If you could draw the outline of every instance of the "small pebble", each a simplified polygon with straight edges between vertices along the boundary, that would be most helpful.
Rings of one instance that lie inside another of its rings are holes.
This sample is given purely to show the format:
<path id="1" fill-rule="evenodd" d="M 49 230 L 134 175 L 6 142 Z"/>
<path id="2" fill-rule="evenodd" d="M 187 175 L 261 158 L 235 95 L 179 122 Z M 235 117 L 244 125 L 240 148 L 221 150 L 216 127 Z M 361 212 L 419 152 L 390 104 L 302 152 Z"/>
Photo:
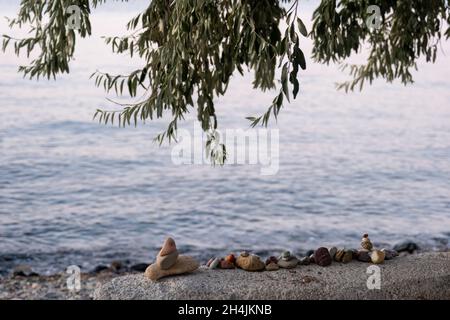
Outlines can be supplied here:
<path id="1" fill-rule="evenodd" d="M 248 257 L 249 256 L 249 252 L 248 251 L 244 251 L 239 254 L 243 257 Z"/>
<path id="2" fill-rule="evenodd" d="M 227 260 L 221 260 L 220 263 L 220 268 L 223 269 L 234 269 L 235 267 L 235 265 Z"/>
<path id="3" fill-rule="evenodd" d="M 210 263 L 209 267 L 210 269 L 214 269 L 218 268 L 220 263 L 220 259 L 218 258 L 214 258 L 214 260 Z"/>
<path id="4" fill-rule="evenodd" d="M 331 247 L 329 250 L 330 255 L 332 259 L 334 258 L 337 252 L 337 248 L 335 247 Z"/>
<path id="5" fill-rule="evenodd" d="M 274 256 L 269 256 L 271 257 L 267 258 L 265 264 L 267 265 L 271 263 L 272 262 L 276 264 L 278 263 L 278 259 Z"/>
<path id="6" fill-rule="evenodd" d="M 295 268 L 298 264 L 298 259 L 295 257 L 291 256 L 289 260 L 282 259 L 278 261 L 278 266 L 282 268 L 290 269 Z"/>
<path id="7" fill-rule="evenodd" d="M 369 238 L 368 239 L 368 234 L 364 234 L 362 239 L 361 242 L 361 246 L 363 249 L 370 250 L 374 247 L 373 246 Z"/>
<path id="8" fill-rule="evenodd" d="M 380 264 L 384 262 L 385 258 L 385 253 L 379 250 L 373 250 L 370 255 L 370 256 L 372 263 L 376 264 Z"/>
<path id="9" fill-rule="evenodd" d="M 284 251 L 283 253 L 282 251 L 281 258 L 281 259 L 285 261 L 289 261 L 291 259 L 291 255 L 290 251 Z"/>
<path id="10" fill-rule="evenodd" d="M 402 252 L 407 252 L 411 254 L 415 252 L 413 251 L 419 250 L 419 248 L 417 244 L 413 242 L 405 242 L 395 245 L 393 249 L 397 252 L 399 253 Z"/>
<path id="11" fill-rule="evenodd" d="M 299 264 L 302 265 L 309 265 L 310 263 L 310 258 L 308 257 L 304 257 L 300 259 Z"/>
<path id="12" fill-rule="evenodd" d="M 107 266 L 103 265 L 99 265 L 95 267 L 91 272 L 92 273 L 99 273 L 105 270 L 109 270 L 109 268 Z"/>
<path id="13" fill-rule="evenodd" d="M 34 272 L 30 266 L 26 265 L 18 265 L 20 266 L 16 266 L 13 270 L 13 276 L 18 276 L 29 277 L 38 276 L 38 274 Z"/>
<path id="14" fill-rule="evenodd" d="M 334 260 L 338 262 L 341 262 L 345 252 L 346 251 L 342 249 L 338 249 L 334 257 Z"/>
<path id="15" fill-rule="evenodd" d="M 385 256 L 385 260 L 390 260 L 397 256 L 398 256 L 398 252 L 394 250 L 389 250 L 384 248 L 380 250 L 383 252 L 384 252 Z"/>
<path id="16" fill-rule="evenodd" d="M 225 259 L 227 261 L 230 263 L 234 264 L 236 260 L 235 256 L 232 254 L 230 254 L 226 256 Z"/>
<path id="17" fill-rule="evenodd" d="M 316 264 L 324 267 L 329 265 L 333 262 L 332 261 L 331 257 L 327 248 L 321 247 L 317 249 L 314 254 L 314 260 Z"/>
<path id="18" fill-rule="evenodd" d="M 358 252 L 357 260 L 364 262 L 371 262 L 371 260 L 370 255 L 368 250 L 364 249 L 360 249 Z"/>
<path id="19" fill-rule="evenodd" d="M 345 250 L 344 254 L 342 258 L 342 263 L 350 263 L 348 262 L 352 261 L 353 257 L 353 251 L 351 250 Z"/>
<path id="20" fill-rule="evenodd" d="M 145 272 L 145 271 L 150 264 L 151 263 L 137 263 L 139 264 L 135 264 L 130 267 L 131 272 L 132 271 L 141 272 Z"/>
<path id="21" fill-rule="evenodd" d="M 113 261 L 112 261 L 110 266 L 112 271 L 116 272 L 123 271 L 124 267 L 125 268 L 124 264 L 120 261 L 119 260 L 115 260 Z"/>
<path id="22" fill-rule="evenodd" d="M 279 267 L 277 263 L 271 262 L 265 266 L 265 269 L 268 271 L 275 271 L 279 269 Z"/>
<path id="23" fill-rule="evenodd" d="M 242 269 L 248 271 L 261 271 L 265 269 L 265 264 L 264 262 L 260 260 L 260 257 L 256 255 L 252 255 L 244 256 L 240 255 L 236 260 L 236 265 Z"/>

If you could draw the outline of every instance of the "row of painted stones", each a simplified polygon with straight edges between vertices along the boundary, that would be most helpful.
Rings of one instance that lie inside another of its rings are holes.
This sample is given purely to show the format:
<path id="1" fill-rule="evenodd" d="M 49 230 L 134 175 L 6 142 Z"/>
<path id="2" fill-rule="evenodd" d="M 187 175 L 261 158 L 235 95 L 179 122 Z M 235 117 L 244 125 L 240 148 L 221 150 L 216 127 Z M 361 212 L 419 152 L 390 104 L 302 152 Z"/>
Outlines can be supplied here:
<path id="1" fill-rule="evenodd" d="M 327 248 L 321 247 L 316 250 L 309 256 L 298 258 L 293 255 L 288 251 L 284 251 L 278 257 L 272 256 L 266 259 L 265 263 L 261 260 L 259 256 L 251 254 L 246 251 L 242 252 L 237 258 L 234 254 L 230 254 L 222 258 L 212 258 L 208 261 L 207 266 L 212 269 L 232 269 L 236 267 L 249 271 L 263 271 L 261 270 L 274 271 L 283 268 L 289 269 L 297 267 L 299 265 L 307 265 L 314 263 L 320 266 L 327 266 L 331 264 L 333 260 L 337 262 L 347 263 L 354 260 L 379 264 L 398 256 L 398 253 L 394 250 L 383 249 L 379 250 L 374 248 L 367 234 L 364 234 L 361 243 L 361 248 L 357 250 L 355 249 L 339 249 L 335 247 Z"/>
<path id="2" fill-rule="evenodd" d="M 384 249 L 379 250 L 374 248 L 367 234 L 364 234 L 361 243 L 361 248 L 358 250 L 353 250 L 339 249 L 335 247 L 327 248 L 321 247 L 316 250 L 309 256 L 303 257 L 299 259 L 287 251 L 282 252 L 279 257 L 271 256 L 264 263 L 259 256 L 250 253 L 246 251 L 240 253 L 237 257 L 232 253 L 222 258 L 211 258 L 206 265 L 211 269 L 233 269 L 237 267 L 247 271 L 274 271 L 280 268 L 284 268 L 288 269 L 297 267 L 299 265 L 309 265 L 311 262 L 324 267 L 331 264 L 333 260 L 338 262 L 347 263 L 353 260 L 357 260 L 365 262 L 371 262 L 376 264 L 383 263 L 385 259 L 391 259 L 398 255 L 397 251 Z M 163 277 L 195 271 L 199 267 L 199 263 L 193 258 L 188 256 L 179 255 L 175 241 L 171 238 L 167 238 L 164 243 L 156 258 L 156 262 L 152 264 L 146 269 L 145 274 L 150 280 L 157 280 Z"/>

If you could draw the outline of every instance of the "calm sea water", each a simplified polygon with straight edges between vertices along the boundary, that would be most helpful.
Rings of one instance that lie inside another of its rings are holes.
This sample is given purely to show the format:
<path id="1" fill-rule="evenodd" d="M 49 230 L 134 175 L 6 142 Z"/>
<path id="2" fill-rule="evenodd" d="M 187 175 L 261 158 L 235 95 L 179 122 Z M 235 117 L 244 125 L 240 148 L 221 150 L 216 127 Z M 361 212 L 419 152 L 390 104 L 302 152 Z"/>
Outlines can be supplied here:
<path id="1" fill-rule="evenodd" d="M 88 78 L 94 70 L 125 72 L 139 63 L 114 56 L 103 45 L 100 35 L 122 34 L 125 22 L 135 14 L 140 3 L 131 8 L 121 4 L 119 10 L 109 11 L 105 8 L 96 14 L 93 25 L 96 32 L 93 38 L 81 41 L 70 75 L 62 76 L 56 81 L 27 81 L 15 72 L 20 61 L 10 53 L 0 55 L 0 271 L 5 272 L 18 263 L 28 263 L 41 272 L 54 272 L 76 263 L 87 269 L 112 260 L 151 261 L 166 235 L 174 236 L 181 250 L 202 258 L 232 250 L 249 249 L 262 254 L 283 249 L 301 252 L 317 246 L 334 244 L 357 247 L 362 233 L 368 232 L 372 240 L 380 245 L 391 245 L 410 238 L 429 250 L 446 248 L 450 239 L 450 85 L 448 78 L 450 46 L 445 43 L 436 65 L 420 64 L 415 84 L 407 87 L 378 81 L 360 93 L 345 94 L 334 89 L 334 82 L 345 79 L 335 66 L 325 67 L 309 61 L 308 69 L 301 74 L 301 92 L 298 99 L 285 107 L 279 120 L 271 126 L 280 130 L 280 162 L 278 175 L 261 177 L 259 167 L 252 165 L 229 165 L 222 167 L 203 165 L 175 166 L 171 160 L 171 146 L 158 147 L 152 140 L 165 126 L 165 120 L 127 129 L 99 125 L 91 119 L 97 107 L 108 105 L 102 90 L 95 88 Z M 217 101 L 221 128 L 248 128 L 247 116 L 261 114 L 272 100 L 272 93 L 263 94 L 252 90 L 250 76 L 235 78 L 226 96 Z M 192 131 L 194 121 L 188 120 L 184 127 Z M 305 39 L 303 46 L 307 52 L 312 45 Z M 302 14 L 306 21 L 312 13 L 307 10 Z M 5 23 L 0 22 L 1 33 L 6 32 Z"/>

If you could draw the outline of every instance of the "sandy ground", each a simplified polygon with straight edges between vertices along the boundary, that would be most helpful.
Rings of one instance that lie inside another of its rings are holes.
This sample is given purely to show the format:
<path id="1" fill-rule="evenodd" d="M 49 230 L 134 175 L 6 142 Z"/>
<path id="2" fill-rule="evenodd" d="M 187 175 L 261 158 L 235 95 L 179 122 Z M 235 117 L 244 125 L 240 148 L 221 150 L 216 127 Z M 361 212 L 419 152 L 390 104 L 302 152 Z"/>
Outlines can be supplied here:
<path id="1" fill-rule="evenodd" d="M 203 267 L 191 274 L 164 278 L 154 282 L 146 278 L 141 274 L 128 275 L 115 278 L 111 281 L 106 282 L 95 290 L 94 299 L 240 299 L 384 299 L 450 299 L 450 252 L 431 252 L 398 257 L 379 265 L 380 275 L 380 289 L 369 289 L 367 284 L 369 277 L 373 276 L 373 271 L 366 269 L 374 265 L 357 261 L 344 264 L 334 262 L 331 266 L 321 267 L 316 265 L 300 266 L 294 269 L 269 272 L 248 272 L 241 270 L 211 270 Z M 376 279 L 370 278 L 369 282 L 376 285 Z"/>

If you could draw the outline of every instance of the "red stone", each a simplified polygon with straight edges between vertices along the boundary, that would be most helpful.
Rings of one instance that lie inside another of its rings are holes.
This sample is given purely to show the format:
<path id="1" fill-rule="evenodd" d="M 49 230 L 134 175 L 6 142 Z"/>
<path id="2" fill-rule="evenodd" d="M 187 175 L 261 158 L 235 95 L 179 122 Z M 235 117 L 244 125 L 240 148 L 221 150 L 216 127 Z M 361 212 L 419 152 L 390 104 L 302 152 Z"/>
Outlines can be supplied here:
<path id="1" fill-rule="evenodd" d="M 220 263 L 220 268 L 223 269 L 234 269 L 235 267 L 234 263 L 232 263 L 227 260 L 221 260 Z"/>
<path id="2" fill-rule="evenodd" d="M 226 256 L 225 259 L 228 262 L 234 264 L 236 260 L 235 256 L 232 254 L 230 254 Z"/>

